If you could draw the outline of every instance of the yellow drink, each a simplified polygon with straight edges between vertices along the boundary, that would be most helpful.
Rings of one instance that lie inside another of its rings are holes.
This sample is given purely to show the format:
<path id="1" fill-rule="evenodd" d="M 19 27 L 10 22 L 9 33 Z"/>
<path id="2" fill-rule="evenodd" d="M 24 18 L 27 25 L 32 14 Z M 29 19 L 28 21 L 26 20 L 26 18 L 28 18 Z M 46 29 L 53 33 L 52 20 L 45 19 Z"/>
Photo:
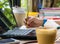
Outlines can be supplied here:
<path id="1" fill-rule="evenodd" d="M 41 44 L 54 44 L 56 36 L 57 30 L 55 29 L 36 29 L 36 34 L 38 43 Z"/>

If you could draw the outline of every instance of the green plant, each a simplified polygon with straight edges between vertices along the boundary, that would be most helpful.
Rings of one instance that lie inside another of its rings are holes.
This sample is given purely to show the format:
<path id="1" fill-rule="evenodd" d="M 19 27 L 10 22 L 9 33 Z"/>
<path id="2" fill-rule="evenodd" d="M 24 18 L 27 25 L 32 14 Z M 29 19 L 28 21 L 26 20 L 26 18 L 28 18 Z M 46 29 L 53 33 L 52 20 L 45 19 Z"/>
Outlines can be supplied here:
<path id="1" fill-rule="evenodd" d="M 0 10 L 1 8 L 4 14 L 15 27 L 16 23 L 13 17 L 10 6 L 9 5 L 9 1 L 7 0 L 0 0 Z"/>

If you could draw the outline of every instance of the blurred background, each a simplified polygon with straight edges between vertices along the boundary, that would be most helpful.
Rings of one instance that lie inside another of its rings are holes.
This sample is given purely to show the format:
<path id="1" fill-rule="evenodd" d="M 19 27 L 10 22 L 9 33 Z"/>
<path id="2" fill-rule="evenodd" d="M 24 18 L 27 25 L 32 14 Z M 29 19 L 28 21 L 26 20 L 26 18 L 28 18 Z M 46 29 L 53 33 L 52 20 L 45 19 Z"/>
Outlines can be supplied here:
<path id="1" fill-rule="evenodd" d="M 5 27 L 8 27 L 8 29 L 11 29 L 16 26 L 16 20 L 14 19 L 14 15 L 13 16 L 12 7 L 17 6 L 24 8 L 26 12 L 27 11 L 27 6 L 28 6 L 28 10 L 29 10 L 29 12 L 32 12 L 34 14 L 34 11 L 36 13 L 39 12 L 39 9 L 41 9 L 41 8 L 52 8 L 52 7 L 60 7 L 60 0 L 0 0 L 0 19 L 2 22 L 0 24 L 0 26 L 2 26 L 1 30 L 4 26 L 5 25 Z M 33 15 L 30 13 L 31 15 Z M 3 22 L 3 23 L 2 23 Z M 2 25 L 3 24 L 3 25 Z"/>

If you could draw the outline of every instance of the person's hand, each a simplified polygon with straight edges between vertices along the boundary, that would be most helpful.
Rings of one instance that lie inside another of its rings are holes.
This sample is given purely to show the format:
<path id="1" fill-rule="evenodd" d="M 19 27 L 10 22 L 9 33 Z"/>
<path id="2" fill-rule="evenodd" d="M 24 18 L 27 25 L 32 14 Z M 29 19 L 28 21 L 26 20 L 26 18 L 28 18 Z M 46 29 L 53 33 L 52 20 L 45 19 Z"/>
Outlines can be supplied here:
<path id="1" fill-rule="evenodd" d="M 29 27 L 38 27 L 42 25 L 43 22 L 44 21 L 34 17 L 29 17 L 24 20 L 25 25 L 27 25 Z"/>

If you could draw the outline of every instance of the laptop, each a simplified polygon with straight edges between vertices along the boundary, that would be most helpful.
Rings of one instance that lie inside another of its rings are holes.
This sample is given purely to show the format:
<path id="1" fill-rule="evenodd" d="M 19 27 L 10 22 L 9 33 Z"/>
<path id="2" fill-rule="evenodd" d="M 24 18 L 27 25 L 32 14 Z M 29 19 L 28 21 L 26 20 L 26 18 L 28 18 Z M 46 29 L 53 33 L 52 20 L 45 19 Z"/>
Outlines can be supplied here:
<path id="1" fill-rule="evenodd" d="M 9 25 L 8 23 L 12 23 L 10 22 L 7 23 L 5 19 L 7 19 L 2 12 L 0 10 L 0 12 L 3 16 L 0 15 L 0 26 L 3 28 L 1 32 L 3 33 L 0 33 L 0 37 L 5 38 L 3 39 L 7 38 L 11 38 L 20 39 L 26 39 L 24 40 L 28 39 L 32 40 L 36 40 L 36 38 L 35 29 L 33 28 L 27 28 L 29 29 L 25 28 L 24 29 L 17 27 L 12 27 L 10 30 L 10 26 L 12 26 L 12 24 Z M 7 21 L 8 21 L 9 20 L 7 20 Z"/>
<path id="2" fill-rule="evenodd" d="M 0 37 L 5 38 L 9 38 L 22 39 L 36 39 L 35 32 L 35 30 L 31 28 L 27 29 L 20 29 L 19 27 L 15 27 L 11 29 L 6 30 L 4 28 L 2 31 L 5 30 L 3 33 L 0 34 Z M 3 26 L 6 28 L 7 29 L 7 26 Z M 2 22 L 1 20 L 0 22 Z M 4 25 L 5 25 L 5 24 L 4 23 Z"/>
<path id="3" fill-rule="evenodd" d="M 3 38 L 12 38 L 19 39 L 32 40 L 36 40 L 36 36 L 35 31 L 34 29 L 20 29 L 16 27 L 12 30 L 9 30 L 1 35 L 3 35 Z"/>
<path id="4" fill-rule="evenodd" d="M 3 39 L 7 38 L 11 38 L 20 39 L 34 39 L 32 40 L 36 39 L 35 33 L 35 29 L 33 28 L 26 28 L 22 27 L 24 28 L 20 27 L 22 28 L 16 27 L 14 27 L 10 29 L 8 25 L 8 28 L 6 25 L 8 23 L 4 22 L 3 23 L 4 19 L 3 21 L 0 19 L 0 22 L 2 22 L 2 24 L 0 24 L 3 29 L 1 34 L 0 32 L 0 37 L 5 38 Z M 4 33 L 3 31 L 4 29 Z M 6 24 L 5 24 L 5 23 L 6 23 Z"/>

